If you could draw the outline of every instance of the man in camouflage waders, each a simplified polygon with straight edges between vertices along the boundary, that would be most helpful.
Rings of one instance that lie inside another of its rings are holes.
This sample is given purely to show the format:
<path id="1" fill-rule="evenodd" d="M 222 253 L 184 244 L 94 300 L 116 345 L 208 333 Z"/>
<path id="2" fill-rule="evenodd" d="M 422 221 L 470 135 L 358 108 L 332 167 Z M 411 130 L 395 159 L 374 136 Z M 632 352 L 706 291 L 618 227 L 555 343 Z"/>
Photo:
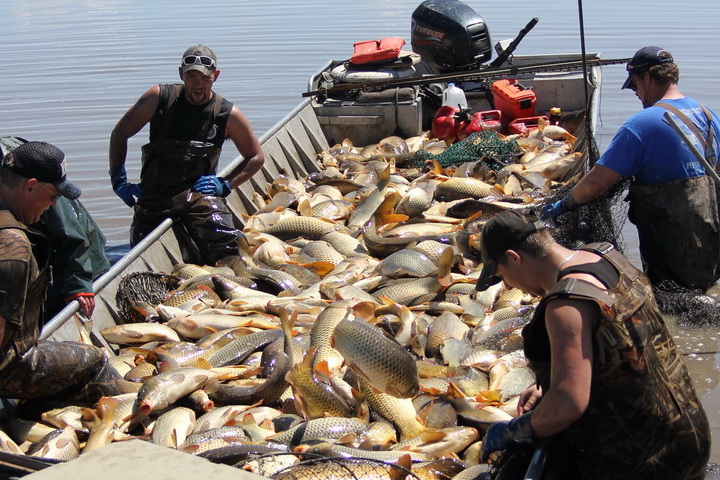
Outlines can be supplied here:
<path id="1" fill-rule="evenodd" d="M 47 285 L 47 270 L 50 248 L 48 238 L 27 226 L 39 220 L 40 216 L 62 196 L 76 200 L 82 192 L 66 180 L 66 161 L 64 153 L 55 146 L 42 142 L 26 142 L 2 158 L 0 169 L 0 397 L 19 399 L 34 399 L 66 395 L 93 403 L 103 395 L 113 395 L 121 393 L 114 382 L 120 377 L 110 364 L 100 348 L 75 342 L 38 341 L 39 329 Z"/>

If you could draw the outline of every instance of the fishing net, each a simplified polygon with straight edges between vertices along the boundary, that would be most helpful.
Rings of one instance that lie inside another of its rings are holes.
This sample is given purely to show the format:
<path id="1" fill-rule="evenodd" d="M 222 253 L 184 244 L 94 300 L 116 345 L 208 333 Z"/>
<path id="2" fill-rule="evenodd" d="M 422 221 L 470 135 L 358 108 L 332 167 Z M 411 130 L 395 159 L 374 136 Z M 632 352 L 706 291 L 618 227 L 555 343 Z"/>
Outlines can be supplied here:
<path id="1" fill-rule="evenodd" d="M 481 131 L 472 134 L 466 138 L 447 147 L 441 154 L 435 155 L 423 149 L 417 151 L 413 158 L 415 166 L 419 167 L 423 165 L 429 160 L 435 159 L 443 167 L 465 163 L 479 161 L 491 169 L 498 170 L 516 161 L 524 152 L 515 140 L 503 141 L 495 131 Z"/>
<path id="2" fill-rule="evenodd" d="M 123 323 L 136 323 L 144 321 L 144 317 L 134 308 L 138 303 L 144 302 L 154 306 L 162 302 L 168 293 L 176 289 L 180 286 L 181 280 L 178 276 L 153 272 L 136 272 L 125 276 L 121 280 L 118 286 L 116 297 L 117 310 L 121 315 Z"/>
<path id="3" fill-rule="evenodd" d="M 676 317 L 678 325 L 682 327 L 696 327 L 711 326 L 716 327 L 720 326 L 720 302 L 698 289 L 690 289 L 680 286 L 674 282 L 666 280 L 652 287 L 659 307 L 662 312 Z"/>
<path id="4" fill-rule="evenodd" d="M 566 213 L 560 217 L 558 225 L 551 231 L 557 242 L 566 247 L 575 249 L 592 242 L 610 242 L 620 253 L 625 253 L 626 247 L 622 233 L 622 229 L 626 219 L 629 206 L 623 199 L 625 197 L 629 181 L 623 181 L 617 183 L 596 199 Z M 543 204 L 550 204 L 563 198 L 577 182 L 573 181 L 565 184 L 551 191 L 547 196 Z"/>
<path id="5" fill-rule="evenodd" d="M 622 234 L 622 230 L 630 206 L 624 200 L 630 180 L 625 180 L 616 184 L 597 199 L 559 217 L 561 222 L 552 232 L 557 242 L 569 248 L 575 249 L 592 242 L 608 242 L 614 245 L 617 250 L 625 255 L 627 249 Z M 658 306 L 664 314 L 677 317 L 678 325 L 687 327 L 720 326 L 720 303 L 715 299 L 705 294 L 702 290 L 685 288 L 671 281 L 665 281 L 652 287 Z M 546 198 L 546 204 L 559 200 L 567 194 L 575 182 L 562 186 L 552 191 Z"/>

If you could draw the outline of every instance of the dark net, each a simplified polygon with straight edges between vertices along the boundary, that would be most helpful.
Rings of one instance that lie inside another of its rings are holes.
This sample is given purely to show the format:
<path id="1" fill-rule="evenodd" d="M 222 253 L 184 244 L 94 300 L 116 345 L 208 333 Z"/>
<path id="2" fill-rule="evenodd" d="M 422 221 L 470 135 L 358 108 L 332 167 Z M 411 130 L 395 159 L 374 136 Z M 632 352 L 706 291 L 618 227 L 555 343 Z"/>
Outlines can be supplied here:
<path id="1" fill-rule="evenodd" d="M 671 281 L 664 281 L 652 287 L 658 304 L 662 312 L 677 317 L 677 324 L 683 327 L 696 327 L 711 326 L 716 327 L 720 326 L 720 304 L 717 300 L 698 289 L 689 289 L 678 285 Z"/>
<path id="2" fill-rule="evenodd" d="M 435 155 L 423 149 L 417 151 L 413 159 L 415 166 L 419 167 L 429 160 L 434 159 L 443 167 L 478 161 L 483 162 L 489 169 L 498 170 L 516 161 L 524 152 L 515 140 L 503 141 L 495 131 L 481 131 L 472 134 L 466 138 L 447 147 L 441 154 Z"/>
<path id="3" fill-rule="evenodd" d="M 136 272 L 125 276 L 120 281 L 116 295 L 117 310 L 122 316 L 121 323 L 135 323 L 145 321 L 145 319 L 135 308 L 138 303 L 143 302 L 155 306 L 162 302 L 165 296 L 171 291 L 177 289 L 180 285 L 181 279 L 173 275 L 151 272 Z"/>

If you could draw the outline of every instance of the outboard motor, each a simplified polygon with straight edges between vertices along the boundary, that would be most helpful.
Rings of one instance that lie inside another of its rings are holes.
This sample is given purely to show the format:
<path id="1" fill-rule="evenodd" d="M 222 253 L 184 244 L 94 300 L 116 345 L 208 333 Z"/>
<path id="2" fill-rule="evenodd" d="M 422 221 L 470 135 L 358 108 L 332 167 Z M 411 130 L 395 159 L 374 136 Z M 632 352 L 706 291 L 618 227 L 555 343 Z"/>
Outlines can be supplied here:
<path id="1" fill-rule="evenodd" d="M 418 6 L 412 15 L 411 32 L 411 45 L 414 52 L 420 54 L 423 60 L 437 73 L 443 73 L 477 69 L 481 64 L 490 60 L 492 55 L 491 38 L 485 22 L 470 6 L 458 0 L 426 0 Z"/>

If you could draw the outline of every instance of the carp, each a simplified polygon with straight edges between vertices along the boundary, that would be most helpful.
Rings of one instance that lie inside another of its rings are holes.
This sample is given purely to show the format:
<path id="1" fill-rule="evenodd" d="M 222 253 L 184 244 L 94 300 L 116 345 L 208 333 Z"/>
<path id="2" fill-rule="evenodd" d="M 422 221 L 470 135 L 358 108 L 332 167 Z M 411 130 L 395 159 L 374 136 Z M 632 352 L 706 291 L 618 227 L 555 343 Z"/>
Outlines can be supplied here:
<path id="1" fill-rule="evenodd" d="M 337 324 L 330 339 L 330 344 L 342 354 L 349 366 L 372 386 L 383 392 L 399 398 L 409 398 L 415 395 L 419 391 L 417 368 L 413 356 L 395 340 L 384 335 L 380 329 L 359 319 L 343 319 Z"/>

